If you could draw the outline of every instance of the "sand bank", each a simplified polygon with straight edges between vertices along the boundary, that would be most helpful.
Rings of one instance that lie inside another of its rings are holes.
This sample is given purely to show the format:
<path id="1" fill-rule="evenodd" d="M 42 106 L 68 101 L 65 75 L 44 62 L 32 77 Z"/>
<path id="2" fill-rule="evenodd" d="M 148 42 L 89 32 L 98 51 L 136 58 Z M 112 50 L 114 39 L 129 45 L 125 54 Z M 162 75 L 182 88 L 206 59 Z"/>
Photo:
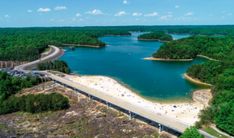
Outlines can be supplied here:
<path id="1" fill-rule="evenodd" d="M 197 55 L 197 57 L 203 58 L 214 61 L 220 61 L 215 59 L 214 59 L 207 56 L 201 55 Z"/>
<path id="2" fill-rule="evenodd" d="M 80 47 L 84 47 L 97 48 L 106 47 L 104 46 L 94 45 L 82 44 L 84 45 L 80 44 L 61 44 L 64 46 L 71 46 Z"/>
<path id="3" fill-rule="evenodd" d="M 146 108 L 155 112 L 155 114 L 168 117 L 179 121 L 185 123 L 189 125 L 193 125 L 197 120 L 198 122 L 198 115 L 200 111 L 200 110 L 204 109 L 207 105 L 195 100 L 195 101 L 191 102 L 171 103 L 163 103 L 152 101 L 150 101 L 141 97 L 134 92 L 127 88 L 122 85 L 115 80 L 111 78 L 102 76 L 85 76 L 69 75 L 65 75 L 65 79 L 67 79 L 76 83 L 78 83 L 97 90 L 116 98 L 130 102 L 135 105 L 144 108 Z M 208 100 L 210 99 L 205 99 Z"/>
<path id="4" fill-rule="evenodd" d="M 212 85 L 201 81 L 197 79 L 190 77 L 189 75 L 185 73 L 184 75 L 183 75 L 185 79 L 193 83 L 204 86 L 209 87 L 213 86 Z"/>
<path id="5" fill-rule="evenodd" d="M 168 59 L 158 58 L 150 57 L 146 57 L 148 58 L 144 58 L 144 60 L 148 60 L 161 61 L 170 61 L 168 62 L 172 61 L 170 62 L 175 61 L 179 61 L 183 62 L 187 61 L 191 61 L 194 59 Z"/>
<path id="6" fill-rule="evenodd" d="M 158 39 L 146 39 L 138 38 L 138 41 L 156 41 L 164 43 L 169 42 L 169 41 L 162 40 Z"/>

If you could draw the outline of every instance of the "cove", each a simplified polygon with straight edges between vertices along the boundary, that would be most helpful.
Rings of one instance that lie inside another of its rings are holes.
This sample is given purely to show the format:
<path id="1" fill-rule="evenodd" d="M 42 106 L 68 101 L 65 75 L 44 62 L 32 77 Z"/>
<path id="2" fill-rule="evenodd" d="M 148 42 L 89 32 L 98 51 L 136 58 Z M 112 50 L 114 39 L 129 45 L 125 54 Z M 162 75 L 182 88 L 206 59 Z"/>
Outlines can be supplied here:
<path id="1" fill-rule="evenodd" d="M 106 36 L 99 39 L 107 44 L 107 46 L 99 49 L 93 48 L 88 48 L 80 47 L 73 50 L 65 47 L 65 54 L 59 59 L 67 62 L 73 73 L 81 75 L 99 75 L 108 76 L 113 78 L 117 80 L 140 95 L 147 98 L 156 99 L 163 99 L 186 98 L 190 98 L 191 92 L 195 90 L 200 88 L 200 87 L 190 83 L 181 76 L 185 73 L 188 67 L 189 67 L 193 64 L 200 63 L 205 59 L 198 58 L 193 61 L 189 62 L 169 62 L 151 61 L 143 60 L 143 58 L 151 56 L 157 49 L 163 44 L 159 42 L 152 42 L 138 41 L 137 36 L 141 33 L 132 33 L 132 36 Z M 174 39 L 177 39 L 186 37 L 189 35 L 172 35 Z"/>

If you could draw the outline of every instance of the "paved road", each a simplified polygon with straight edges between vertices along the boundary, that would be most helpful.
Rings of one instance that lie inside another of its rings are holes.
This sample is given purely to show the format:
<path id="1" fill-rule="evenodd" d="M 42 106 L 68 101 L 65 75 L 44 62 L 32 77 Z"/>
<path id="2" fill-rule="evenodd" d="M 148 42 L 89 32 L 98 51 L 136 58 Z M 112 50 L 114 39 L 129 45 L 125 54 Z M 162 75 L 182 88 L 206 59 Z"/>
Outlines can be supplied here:
<path id="1" fill-rule="evenodd" d="M 34 71 L 43 74 L 56 81 L 83 92 L 94 97 L 101 99 L 105 101 L 121 108 L 136 114 L 142 117 L 143 117 L 167 127 L 177 132 L 182 133 L 183 133 L 185 129 L 189 127 L 189 126 L 177 120 L 172 119 L 165 116 L 163 116 L 156 114 L 152 111 L 132 104 L 131 102 L 127 102 L 123 100 L 119 99 L 117 99 L 114 97 L 97 90 L 87 87 L 78 83 L 75 83 L 64 78 L 53 74 L 47 71 Z M 26 72 L 30 72 L 29 68 L 30 69 L 34 67 L 39 63 L 51 60 L 58 58 L 61 54 L 60 55 L 61 50 L 58 48 L 54 46 L 49 46 L 53 49 L 51 53 L 51 54 L 38 60 L 15 67 L 15 70 Z M 205 132 L 201 130 L 199 130 L 201 134 L 208 138 L 212 138 L 214 137 Z"/>
<path id="2" fill-rule="evenodd" d="M 21 65 L 15 67 L 14 69 L 19 71 L 26 72 L 26 73 L 30 72 L 31 69 L 36 67 L 39 63 L 50 61 L 56 59 L 60 56 L 62 51 L 57 47 L 50 45 L 49 47 L 52 49 L 49 55 L 37 60 Z"/>
<path id="3" fill-rule="evenodd" d="M 156 114 L 152 111 L 138 106 L 120 99 L 116 99 L 116 98 L 110 95 L 104 93 L 100 91 L 90 88 L 78 83 L 75 83 L 71 81 L 48 72 L 42 72 L 46 75 L 53 80 L 57 81 L 68 86 L 86 93 L 87 94 L 98 98 L 102 100 L 117 106 L 121 108 L 136 114 L 140 116 L 148 119 L 155 122 L 174 130 L 175 131 L 181 133 L 183 133 L 185 129 L 189 127 L 189 126 L 177 120 Z M 201 130 L 199 130 L 201 134 L 208 138 L 214 138 L 211 135 Z"/>

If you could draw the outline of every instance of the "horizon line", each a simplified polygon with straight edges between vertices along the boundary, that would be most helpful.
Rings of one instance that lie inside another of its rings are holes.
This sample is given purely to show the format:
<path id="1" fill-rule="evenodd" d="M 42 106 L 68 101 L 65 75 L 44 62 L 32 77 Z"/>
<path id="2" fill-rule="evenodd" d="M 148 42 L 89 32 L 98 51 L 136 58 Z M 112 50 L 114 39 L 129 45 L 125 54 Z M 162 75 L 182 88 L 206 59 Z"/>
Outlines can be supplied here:
<path id="1" fill-rule="evenodd" d="M 84 28 L 88 27 L 86 28 L 91 27 L 138 27 L 136 26 L 141 27 L 141 26 L 144 27 L 152 27 L 156 26 L 160 27 L 161 26 L 166 26 L 164 27 L 169 26 L 167 27 L 172 26 L 234 26 L 234 24 L 200 24 L 194 25 L 190 24 L 182 25 L 183 24 L 179 25 L 178 24 L 176 25 L 93 25 L 79 26 L 75 26 L 69 25 L 71 26 L 66 25 L 62 26 L 12 26 L 4 27 L 0 27 L 0 29 L 15 28 Z"/>

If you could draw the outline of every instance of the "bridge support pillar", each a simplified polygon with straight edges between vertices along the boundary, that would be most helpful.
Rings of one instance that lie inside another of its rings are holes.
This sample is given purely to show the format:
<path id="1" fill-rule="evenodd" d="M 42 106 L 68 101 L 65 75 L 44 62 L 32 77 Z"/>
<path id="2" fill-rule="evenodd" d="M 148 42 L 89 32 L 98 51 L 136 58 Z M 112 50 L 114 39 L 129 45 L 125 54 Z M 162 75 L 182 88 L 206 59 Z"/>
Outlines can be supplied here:
<path id="1" fill-rule="evenodd" d="M 164 127 L 160 124 L 158 125 L 159 129 L 159 135 L 162 131 L 162 127 Z"/>
<path id="2" fill-rule="evenodd" d="M 132 120 L 132 114 L 129 110 L 129 120 Z"/>
<path id="3" fill-rule="evenodd" d="M 79 94 L 77 94 L 77 101 L 79 102 L 80 101 Z"/>
<path id="4" fill-rule="evenodd" d="M 91 95 L 88 95 L 90 101 L 91 99 L 92 101 Z"/>
<path id="5" fill-rule="evenodd" d="M 107 108 L 109 108 L 109 103 L 106 101 Z"/>

